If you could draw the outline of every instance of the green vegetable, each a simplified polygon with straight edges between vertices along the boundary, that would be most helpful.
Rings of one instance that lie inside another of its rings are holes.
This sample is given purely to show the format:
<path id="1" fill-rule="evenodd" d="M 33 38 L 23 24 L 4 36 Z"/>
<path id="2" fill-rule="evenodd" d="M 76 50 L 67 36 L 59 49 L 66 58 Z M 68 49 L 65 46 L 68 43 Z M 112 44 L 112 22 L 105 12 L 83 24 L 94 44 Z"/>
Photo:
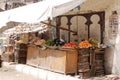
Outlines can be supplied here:
<path id="1" fill-rule="evenodd" d="M 50 39 L 46 41 L 45 44 L 45 45 L 50 46 L 52 41 L 52 39 L 51 41 Z"/>

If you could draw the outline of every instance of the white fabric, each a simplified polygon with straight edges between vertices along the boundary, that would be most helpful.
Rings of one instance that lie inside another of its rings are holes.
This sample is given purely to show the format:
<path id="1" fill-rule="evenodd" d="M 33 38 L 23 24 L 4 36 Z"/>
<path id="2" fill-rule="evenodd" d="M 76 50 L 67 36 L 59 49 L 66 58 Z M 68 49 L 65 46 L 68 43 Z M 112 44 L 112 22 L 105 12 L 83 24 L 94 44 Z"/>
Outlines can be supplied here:
<path id="1" fill-rule="evenodd" d="M 15 32 L 15 26 L 14 28 L 8 29 L 2 32 L 4 34 L 11 34 L 16 33 L 17 34 L 16 30 Z"/>
<path id="2" fill-rule="evenodd" d="M 50 15 L 51 10 L 48 4 L 49 4 L 49 1 L 45 0 L 47 1 L 44 1 L 33 4 L 27 6 L 21 7 L 11 10 L 10 19 L 10 21 L 24 22 L 31 23 L 38 23 L 39 21 L 46 20 Z"/>
<path id="3" fill-rule="evenodd" d="M 52 12 L 53 17 L 55 17 L 63 14 L 73 9 L 77 6 L 84 2 L 86 0 L 73 0 L 71 1 L 67 0 L 70 1 L 61 5 L 56 6 L 52 8 L 53 10 L 53 14 Z M 59 0 L 62 1 L 66 1 L 64 0 Z"/>
<path id="4" fill-rule="evenodd" d="M 0 23 L 0 29 L 1 27 L 6 25 L 6 22 L 9 22 L 9 18 L 10 14 L 9 11 L 7 12 L 0 12 L 0 20 L 1 18 Z"/>
<path id="5" fill-rule="evenodd" d="M 47 20 L 49 16 L 50 17 L 55 17 L 69 11 L 70 10 L 81 4 L 81 3 L 85 1 L 86 0 L 42 0 L 44 1 L 40 1 L 40 2 L 28 5 L 14 9 L 2 12 L 0 12 L 0 19 L 4 19 L 0 21 L 0 26 L 2 26 L 6 23 L 10 21 L 20 22 L 33 23 L 37 23 L 41 21 Z"/>
<path id="6" fill-rule="evenodd" d="M 18 34 L 22 33 L 35 32 L 39 31 L 39 33 L 42 33 L 48 30 L 48 29 L 47 25 L 41 23 L 37 24 L 29 24 L 23 23 L 19 23 L 17 26 L 9 29 L 7 29 L 4 31 L 3 29 L 2 33 L 5 34 L 11 34 L 15 33 Z"/>

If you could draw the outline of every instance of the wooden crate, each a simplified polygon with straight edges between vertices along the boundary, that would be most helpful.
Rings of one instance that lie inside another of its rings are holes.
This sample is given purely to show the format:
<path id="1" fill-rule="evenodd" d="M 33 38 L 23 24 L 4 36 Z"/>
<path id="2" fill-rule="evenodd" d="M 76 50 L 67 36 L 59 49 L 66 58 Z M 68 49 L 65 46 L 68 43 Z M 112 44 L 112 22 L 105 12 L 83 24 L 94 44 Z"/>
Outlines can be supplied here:
<path id="1" fill-rule="evenodd" d="M 20 59 L 19 57 L 17 62 L 22 64 L 26 64 L 26 58 L 24 57 L 20 57 Z"/>
<path id="2" fill-rule="evenodd" d="M 2 60 L 8 62 L 13 62 L 14 60 L 14 54 L 10 52 L 6 52 L 2 54 L 1 57 Z"/>
<path id="3" fill-rule="evenodd" d="M 17 43 L 15 47 L 15 53 L 14 51 L 15 59 L 16 64 L 17 63 L 26 64 L 27 54 L 27 44 L 21 43 Z"/>
<path id="4" fill-rule="evenodd" d="M 15 53 L 16 53 L 18 57 L 26 57 L 27 55 L 27 50 L 15 49 Z"/>
<path id="5" fill-rule="evenodd" d="M 85 70 L 90 70 L 90 49 L 88 48 L 84 48 L 82 49 L 78 49 L 78 72 L 81 77 L 84 78 L 88 76 L 89 77 L 90 76 L 90 72 L 89 72 Z"/>
<path id="6" fill-rule="evenodd" d="M 79 75 L 81 79 L 85 79 L 90 77 L 90 69 L 85 69 L 87 70 L 79 70 Z"/>
<path id="7" fill-rule="evenodd" d="M 27 44 L 23 43 L 16 43 L 15 48 L 19 49 L 23 50 L 21 49 L 26 50 L 27 48 Z"/>
<path id="8" fill-rule="evenodd" d="M 98 76 L 105 75 L 104 62 L 104 57 L 105 49 L 104 48 L 102 49 L 96 49 L 94 52 L 95 57 L 94 58 L 94 72 L 95 76 Z"/>

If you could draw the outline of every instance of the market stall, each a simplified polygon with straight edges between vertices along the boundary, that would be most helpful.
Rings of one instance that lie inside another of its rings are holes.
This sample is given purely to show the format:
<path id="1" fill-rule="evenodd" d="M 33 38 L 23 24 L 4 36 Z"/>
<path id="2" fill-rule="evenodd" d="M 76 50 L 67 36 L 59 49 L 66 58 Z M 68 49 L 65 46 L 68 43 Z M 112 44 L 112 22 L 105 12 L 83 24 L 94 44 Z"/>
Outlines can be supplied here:
<path id="1" fill-rule="evenodd" d="M 39 31 L 34 33 L 34 31 L 26 35 L 29 37 L 24 37 L 26 36 L 19 38 L 21 39 L 19 44 L 15 43 L 15 47 L 14 51 L 15 57 L 15 62 L 20 63 L 26 64 L 32 66 L 39 68 L 40 68 L 64 74 L 79 74 L 81 78 L 87 78 L 92 76 L 103 75 L 105 74 L 104 65 L 104 56 L 105 48 L 104 50 L 103 50 L 104 46 L 105 45 L 100 45 L 98 44 L 103 42 L 102 37 L 100 39 L 99 42 L 97 39 L 93 38 L 83 39 L 82 41 L 76 42 L 78 41 L 68 42 L 71 40 L 64 40 L 59 37 L 59 34 L 57 39 L 54 39 L 47 36 L 49 36 L 52 34 L 48 33 L 50 34 L 46 34 L 44 33 L 50 30 L 50 29 L 54 27 L 60 30 L 69 31 L 67 32 L 74 33 L 75 37 L 76 35 L 80 35 L 79 32 L 65 28 L 59 27 L 43 22 L 41 23 L 43 23 L 50 26 L 54 26 L 52 27 L 47 27 L 47 31 L 41 34 Z M 24 39 L 27 38 L 28 38 L 26 42 L 28 44 L 25 44 Z M 102 54 L 97 56 L 96 53 L 102 53 Z M 23 27 L 19 28 L 22 29 L 22 28 Z M 102 34 L 104 33 L 101 33 L 101 34 L 103 36 Z M 78 40 L 80 38 L 79 36 Z M 96 56 L 97 58 L 94 57 Z M 21 41 L 22 39 L 22 43 Z M 99 60 L 96 60 L 97 59 Z M 99 66 L 101 67 L 98 67 Z"/>
<path id="2" fill-rule="evenodd" d="M 86 78 L 92 76 L 99 76 L 104 75 L 106 74 L 104 66 L 104 55 L 106 48 L 108 45 L 104 44 L 105 38 L 106 37 L 105 32 L 105 24 L 106 26 L 105 19 L 105 11 L 97 11 L 89 12 L 89 11 L 86 13 L 79 13 L 63 15 L 56 14 L 52 16 L 54 16 L 56 21 L 55 25 L 52 24 L 48 22 L 43 21 L 40 23 L 45 24 L 46 24 L 50 27 L 48 29 L 42 32 L 38 32 L 43 35 L 42 36 L 38 41 L 36 40 L 32 42 L 28 42 L 31 40 L 32 40 L 30 35 L 28 38 L 30 38 L 26 44 L 28 48 L 26 48 L 25 52 L 25 56 L 21 55 L 21 56 L 23 56 L 18 58 L 23 60 L 24 57 L 25 64 L 33 66 L 40 68 L 49 70 L 55 72 L 57 72 L 65 74 L 79 74 L 81 78 Z M 48 36 L 50 36 L 50 33 L 45 34 L 43 33 L 50 29 L 52 28 L 56 28 L 56 34 L 53 30 L 54 33 L 53 34 L 58 36 L 54 36 L 54 38 L 50 38 L 51 43 L 50 43 L 52 45 L 48 45 L 49 43 L 46 42 L 49 42 Z M 31 17 L 27 18 L 30 20 L 24 20 L 19 17 L 18 15 L 14 17 L 16 17 L 17 21 L 24 22 L 30 22 L 34 23 L 35 21 L 37 22 L 44 18 L 46 19 L 47 16 L 48 19 L 48 16 L 44 15 L 46 16 L 38 20 L 32 21 Z M 57 38 L 60 40 L 61 38 L 64 39 L 64 44 L 59 44 L 59 40 L 58 42 L 54 42 L 54 39 Z M 62 5 L 60 9 L 55 9 L 58 14 L 60 10 L 61 12 L 62 7 Z M 17 52 L 19 54 L 21 50 L 20 48 Z M 117 28 L 114 28 L 113 32 L 115 32 Z M 35 31 L 36 33 L 36 30 L 31 31 L 31 33 Z M 43 43 L 41 45 L 41 41 L 42 39 Z M 12 16 L 11 20 L 14 20 Z M 21 27 L 21 31 L 22 29 L 24 27 Z M 34 27 L 35 29 L 39 27 Z M 75 44 L 74 46 L 73 44 L 74 42 Z M 35 38 L 34 36 L 33 40 Z M 56 6 L 59 7 L 61 6 Z M 34 28 L 29 28 L 32 29 Z M 44 38 L 44 42 L 43 40 Z"/>
<path id="3" fill-rule="evenodd" d="M 60 42 L 55 40 L 50 40 L 50 39 L 47 41 L 44 40 L 39 38 L 35 39 L 34 37 L 34 41 L 33 39 L 28 46 L 27 55 L 27 63 L 25 64 L 29 65 L 44 69 L 46 69 L 55 72 L 66 74 L 78 74 L 83 78 L 87 78 L 91 76 L 105 75 L 104 64 L 104 59 L 105 47 L 103 46 L 98 47 L 98 41 L 95 39 L 91 38 L 88 40 L 84 40 L 78 44 L 76 42 L 72 42 L 68 43 L 60 44 Z"/>

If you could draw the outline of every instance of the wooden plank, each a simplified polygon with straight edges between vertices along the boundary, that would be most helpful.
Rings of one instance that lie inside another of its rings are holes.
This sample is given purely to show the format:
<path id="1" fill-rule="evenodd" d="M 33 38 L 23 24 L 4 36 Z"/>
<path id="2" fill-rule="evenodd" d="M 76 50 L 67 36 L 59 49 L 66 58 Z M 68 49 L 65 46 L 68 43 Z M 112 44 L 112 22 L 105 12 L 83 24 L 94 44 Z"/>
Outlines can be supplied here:
<path id="1" fill-rule="evenodd" d="M 27 58 L 27 63 L 28 65 L 37 66 L 39 65 L 39 49 L 35 46 L 30 46 L 28 47 Z"/>
<path id="2" fill-rule="evenodd" d="M 76 50 L 69 50 L 68 52 L 67 50 L 66 57 L 66 73 L 76 73 L 77 75 L 77 64 L 78 54 Z"/>
<path id="3" fill-rule="evenodd" d="M 51 57 L 51 62 L 50 66 L 51 64 L 51 69 L 56 72 L 60 72 L 65 74 L 66 72 L 66 62 L 67 64 L 66 59 L 66 52 L 64 51 L 52 50 Z"/>
<path id="4" fill-rule="evenodd" d="M 43 50 L 39 48 L 38 61 L 38 65 L 39 67 L 47 69 L 48 66 L 46 62 L 47 53 L 49 53 L 45 50 Z"/>

